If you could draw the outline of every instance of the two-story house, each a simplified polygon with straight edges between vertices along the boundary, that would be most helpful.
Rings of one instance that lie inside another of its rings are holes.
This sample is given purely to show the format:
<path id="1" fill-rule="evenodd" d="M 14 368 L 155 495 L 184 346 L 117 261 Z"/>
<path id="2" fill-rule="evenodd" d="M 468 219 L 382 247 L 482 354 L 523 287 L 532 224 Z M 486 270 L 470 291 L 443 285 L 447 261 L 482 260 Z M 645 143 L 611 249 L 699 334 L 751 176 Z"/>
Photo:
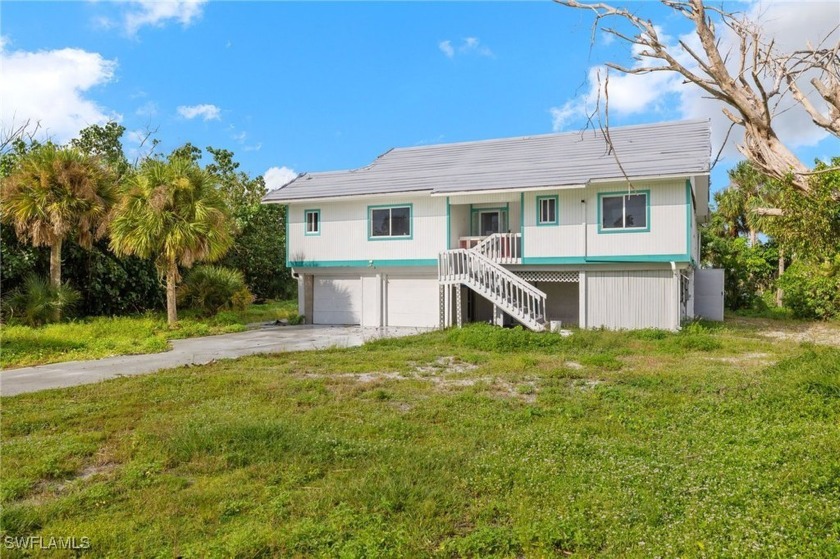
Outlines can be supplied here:
<path id="1" fill-rule="evenodd" d="M 516 322 L 540 331 L 552 321 L 583 327 L 678 329 L 683 319 L 693 318 L 694 269 L 699 258 L 698 222 L 708 217 L 710 138 L 708 121 L 683 121 L 609 129 L 609 143 L 600 130 L 392 149 L 365 167 L 352 170 L 304 174 L 266 195 L 263 202 L 287 205 L 287 264 L 299 280 L 299 312 L 314 324 L 359 324 L 366 327 L 400 326 L 443 327 L 468 321 Z"/>

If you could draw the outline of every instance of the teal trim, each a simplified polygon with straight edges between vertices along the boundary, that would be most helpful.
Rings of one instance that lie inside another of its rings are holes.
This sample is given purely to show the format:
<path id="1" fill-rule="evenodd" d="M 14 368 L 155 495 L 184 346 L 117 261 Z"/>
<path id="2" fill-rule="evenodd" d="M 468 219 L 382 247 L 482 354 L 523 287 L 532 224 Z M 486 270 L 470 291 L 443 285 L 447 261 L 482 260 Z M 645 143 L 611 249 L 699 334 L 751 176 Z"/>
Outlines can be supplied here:
<path id="1" fill-rule="evenodd" d="M 322 225 L 321 218 L 321 213 L 320 209 L 304 209 L 304 236 L 320 236 L 321 232 Z M 307 231 L 309 223 L 309 215 L 313 213 L 317 215 L 317 231 L 311 232 Z"/>
<path id="2" fill-rule="evenodd" d="M 285 235 L 286 255 L 286 268 L 291 268 L 291 262 L 290 257 L 291 253 L 290 238 L 289 234 L 290 230 L 290 223 L 291 206 L 286 204 L 285 209 L 286 209 L 285 216 Z"/>
<path id="3" fill-rule="evenodd" d="M 506 201 L 505 216 L 505 223 L 507 232 L 510 232 L 510 203 Z"/>
<path id="4" fill-rule="evenodd" d="M 525 195 L 523 191 L 520 194 L 520 255 L 523 260 L 525 256 L 525 227 L 524 218 L 525 214 L 524 207 L 524 203 Z"/>
<path id="5" fill-rule="evenodd" d="M 536 196 L 536 224 L 538 227 L 551 226 L 555 226 L 559 225 L 559 195 L 551 195 L 547 196 Z M 554 200 L 555 204 L 554 221 L 541 222 L 541 213 L 540 208 L 542 200 Z"/>
<path id="6" fill-rule="evenodd" d="M 650 232 L 651 225 L 650 214 L 651 203 L 650 198 L 650 189 L 645 190 L 636 190 L 632 192 L 625 191 L 611 192 L 606 192 L 598 193 L 597 198 L 597 230 L 598 234 L 616 234 L 639 233 L 645 233 Z M 632 195 L 645 194 L 646 198 L 646 227 L 642 228 L 616 228 L 602 229 L 602 199 L 605 197 L 612 197 Z"/>
<path id="7" fill-rule="evenodd" d="M 692 245 L 691 241 L 692 237 L 692 200 L 690 179 L 686 179 L 686 253 L 690 255 L 692 254 Z"/>
<path id="8" fill-rule="evenodd" d="M 413 218 L 413 203 L 403 203 L 401 204 L 394 204 L 372 205 L 367 206 L 367 229 L 368 241 L 395 241 L 412 240 L 414 231 Z M 405 236 L 371 236 L 371 217 L 373 209 L 381 209 L 388 208 L 390 209 L 403 208 L 408 206 L 409 210 L 409 235 Z"/>
<path id="9" fill-rule="evenodd" d="M 446 209 L 447 243 L 445 249 L 448 250 L 452 248 L 451 241 L 451 219 L 450 202 L 450 198 L 448 195 L 446 198 Z"/>
<path id="10" fill-rule="evenodd" d="M 679 262 L 690 262 L 690 255 L 686 254 L 663 254 L 661 255 L 628 255 L 614 256 L 562 257 L 540 257 L 522 258 L 521 263 L 523 265 L 577 264 L 598 263 L 656 263 Z"/>
<path id="11" fill-rule="evenodd" d="M 315 261 L 299 261 L 291 262 L 289 267 L 302 268 L 341 267 L 363 267 L 367 268 L 386 267 L 406 267 L 437 266 L 437 259 L 387 259 L 385 260 L 337 260 Z"/>

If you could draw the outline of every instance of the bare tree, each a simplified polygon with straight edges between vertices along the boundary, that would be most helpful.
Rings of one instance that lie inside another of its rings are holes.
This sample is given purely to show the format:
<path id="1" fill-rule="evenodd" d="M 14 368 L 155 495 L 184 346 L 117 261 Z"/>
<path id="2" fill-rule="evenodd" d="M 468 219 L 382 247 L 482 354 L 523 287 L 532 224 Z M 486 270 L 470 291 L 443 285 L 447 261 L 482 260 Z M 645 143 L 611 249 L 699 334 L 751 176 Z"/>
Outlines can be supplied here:
<path id="1" fill-rule="evenodd" d="M 30 119 L 28 119 L 19 124 L 15 124 L 14 120 L 7 126 L 0 128 L 0 153 L 6 153 L 18 139 L 28 139 L 31 143 L 40 128 L 40 122 L 36 122 L 33 126 Z"/>
<path id="2" fill-rule="evenodd" d="M 675 45 L 668 45 L 661 38 L 654 24 L 623 8 L 618 8 L 602 3 L 582 3 L 575 0 L 554 0 L 567 7 L 590 10 L 596 15 L 593 30 L 606 18 L 617 18 L 630 23 L 638 31 L 632 37 L 611 27 L 603 30 L 637 47 L 636 59 L 644 64 L 632 68 L 609 62 L 608 67 L 627 74 L 646 74 L 654 72 L 674 72 L 682 75 L 686 82 L 700 87 L 712 98 L 724 103 L 723 112 L 734 124 L 744 128 L 744 140 L 738 147 L 739 151 L 768 177 L 783 178 L 792 175 L 795 187 L 806 193 L 810 191 L 808 167 L 780 140 L 774 128 L 774 119 L 779 113 L 779 101 L 789 92 L 810 115 L 815 124 L 840 137 L 840 44 L 827 47 L 823 44 L 786 54 L 777 52 L 774 42 L 766 40 L 759 24 L 742 15 L 707 6 L 700 0 L 677 1 L 661 0 L 663 4 L 692 21 L 701 49 L 693 48 L 682 39 Z M 828 114 L 823 114 L 810 100 L 797 81 L 807 75 L 814 75 L 811 82 L 821 98 L 828 106 Z M 735 34 L 738 46 L 723 51 L 714 20 L 718 20 Z"/>

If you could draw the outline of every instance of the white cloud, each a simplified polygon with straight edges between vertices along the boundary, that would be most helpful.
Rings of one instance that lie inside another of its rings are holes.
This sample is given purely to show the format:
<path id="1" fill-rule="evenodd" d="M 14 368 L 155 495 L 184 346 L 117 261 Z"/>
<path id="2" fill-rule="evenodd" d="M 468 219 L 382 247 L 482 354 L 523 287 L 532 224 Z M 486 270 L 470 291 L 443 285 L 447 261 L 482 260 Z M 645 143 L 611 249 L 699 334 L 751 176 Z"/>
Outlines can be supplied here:
<path id="1" fill-rule="evenodd" d="M 284 166 L 282 167 L 270 167 L 264 174 L 264 180 L 268 190 L 274 190 L 283 186 L 298 176 L 298 174 L 293 170 Z"/>
<path id="2" fill-rule="evenodd" d="M 247 132 L 243 131 L 241 131 L 241 132 L 233 134 L 232 137 L 235 141 L 241 144 L 242 144 L 246 141 L 247 137 Z"/>
<path id="3" fill-rule="evenodd" d="M 117 64 L 115 60 L 108 60 L 98 53 L 72 48 L 36 52 L 18 51 L 6 51 L 7 40 L 3 38 L 0 42 L 0 65 L 3 69 L 3 78 L 0 82 L 0 118 L 3 128 L 20 125 L 28 120 L 33 124 L 39 123 L 43 133 L 59 142 L 64 142 L 75 136 L 82 128 L 95 124 L 102 124 L 110 120 L 120 120 L 122 116 L 101 106 L 88 96 L 91 89 L 109 82 L 113 79 Z"/>
<path id="4" fill-rule="evenodd" d="M 148 131 L 141 129 L 134 130 L 128 131 L 124 135 L 128 144 L 138 145 L 148 138 Z"/>
<path id="5" fill-rule="evenodd" d="M 205 121 L 214 120 L 220 120 L 221 118 L 220 114 L 221 110 L 218 106 L 211 104 L 198 104 L 200 105 L 186 106 L 181 106 L 177 107 L 178 114 L 184 118 L 189 119 L 200 117 Z"/>
<path id="6" fill-rule="evenodd" d="M 438 47 L 444 55 L 450 58 L 454 58 L 456 54 L 460 56 L 465 55 L 472 55 L 488 57 L 494 56 L 492 50 L 481 43 L 480 39 L 476 37 L 465 37 L 457 47 L 454 47 L 451 40 L 445 40 L 438 43 Z"/>
<path id="7" fill-rule="evenodd" d="M 175 20 L 185 27 L 201 16 L 206 0 L 137 0 L 130 3 L 128 9 L 124 15 L 124 24 L 126 32 L 130 35 L 134 35 L 142 27 L 148 25 L 156 27 L 161 27 L 170 20 Z"/>
<path id="8" fill-rule="evenodd" d="M 699 87 L 684 83 L 681 76 L 667 72 L 655 72 L 642 75 L 627 75 L 610 70 L 609 81 L 609 107 L 611 119 L 643 114 L 658 113 L 664 118 L 707 118 L 711 120 L 715 153 L 720 148 L 731 121 L 721 112 L 722 102 L 711 99 Z M 817 44 L 834 30 L 834 44 L 840 36 L 836 27 L 837 17 L 836 4 L 828 2 L 803 3 L 754 1 L 745 11 L 748 16 L 761 22 L 766 37 L 775 39 L 777 48 L 783 52 L 805 47 L 807 43 Z M 813 145 L 827 136 L 827 132 L 815 126 L 805 112 L 788 96 L 778 107 L 774 126 L 781 139 L 792 147 Z M 598 71 L 600 71 L 602 93 L 605 67 L 592 67 L 588 74 L 586 92 L 560 106 L 549 109 L 554 130 L 558 131 L 582 126 L 586 116 L 593 113 L 598 97 Z M 721 51 L 738 48 L 734 34 L 724 26 L 718 26 L 722 30 Z M 736 126 L 724 152 L 725 156 L 736 154 L 735 145 L 742 140 L 743 132 Z M 672 51 L 680 62 L 693 69 L 697 66 L 685 52 L 676 47 Z M 702 52 L 695 34 L 689 33 L 679 38 L 697 52 Z M 657 28 L 661 39 L 668 44 L 676 44 L 675 40 Z M 729 58 L 733 65 L 738 57 L 733 56 Z M 600 103 L 603 111 L 604 98 L 602 94 Z M 639 48 L 633 47 L 633 54 L 638 54 Z M 801 81 L 803 86 L 807 84 L 807 79 Z"/>
<path id="9" fill-rule="evenodd" d="M 140 106 L 135 110 L 135 114 L 139 116 L 153 117 L 158 114 L 158 105 L 153 101 L 148 101 Z"/>

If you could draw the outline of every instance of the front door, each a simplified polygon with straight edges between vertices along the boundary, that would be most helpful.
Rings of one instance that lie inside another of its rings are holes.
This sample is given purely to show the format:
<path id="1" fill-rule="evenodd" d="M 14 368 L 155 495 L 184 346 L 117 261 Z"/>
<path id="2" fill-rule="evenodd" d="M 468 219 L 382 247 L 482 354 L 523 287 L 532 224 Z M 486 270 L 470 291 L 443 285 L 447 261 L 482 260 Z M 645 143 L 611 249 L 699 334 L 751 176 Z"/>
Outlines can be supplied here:
<path id="1" fill-rule="evenodd" d="M 500 212 L 498 211 L 480 212 L 480 230 L 479 234 L 482 236 L 488 236 L 500 232 Z"/>
<path id="2" fill-rule="evenodd" d="M 508 212 L 506 208 L 474 208 L 472 212 L 471 222 L 471 235 L 483 237 L 498 233 L 506 232 L 508 228 Z"/>

